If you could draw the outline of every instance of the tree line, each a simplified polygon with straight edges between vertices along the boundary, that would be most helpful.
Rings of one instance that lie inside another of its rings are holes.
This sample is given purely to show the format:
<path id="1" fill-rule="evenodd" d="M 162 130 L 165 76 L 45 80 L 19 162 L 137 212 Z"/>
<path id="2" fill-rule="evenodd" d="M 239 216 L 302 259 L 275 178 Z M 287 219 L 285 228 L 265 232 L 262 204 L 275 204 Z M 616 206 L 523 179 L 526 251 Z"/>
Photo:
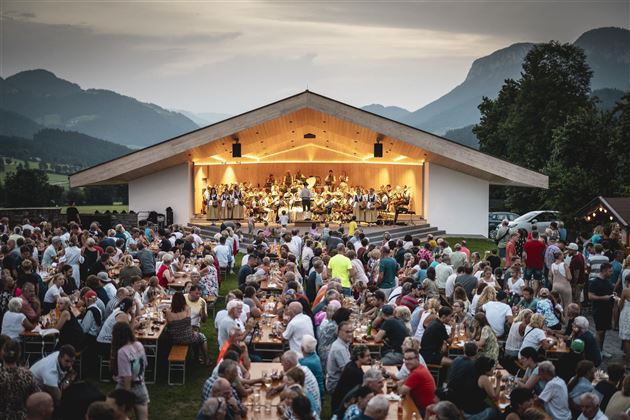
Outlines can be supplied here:
<path id="1" fill-rule="evenodd" d="M 546 209 L 559 210 L 564 220 L 570 221 L 575 211 L 596 196 L 630 196 L 630 171 L 627 166 L 630 161 L 630 90 L 609 110 L 601 110 L 590 94 L 591 69 L 587 66 L 585 53 L 578 46 L 551 42 L 534 46 L 524 60 L 521 78 L 517 80 L 507 79 L 495 99 L 484 98 L 480 105 L 481 121 L 472 129 L 479 141 L 481 151 L 549 176 L 549 190 L 515 187 L 493 187 L 492 197 L 502 196 L 509 210 L 522 213 L 534 209 Z"/>

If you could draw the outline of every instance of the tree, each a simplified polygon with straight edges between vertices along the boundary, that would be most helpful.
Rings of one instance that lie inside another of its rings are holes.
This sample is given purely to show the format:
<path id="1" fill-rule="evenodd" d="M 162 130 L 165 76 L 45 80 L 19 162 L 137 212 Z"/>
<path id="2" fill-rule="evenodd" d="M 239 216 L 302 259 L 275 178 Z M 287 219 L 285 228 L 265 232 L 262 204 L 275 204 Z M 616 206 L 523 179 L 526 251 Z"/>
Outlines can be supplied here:
<path id="1" fill-rule="evenodd" d="M 5 183 L 6 205 L 9 207 L 32 207 L 53 205 L 60 202 L 63 194 L 63 189 L 58 186 L 51 186 L 48 181 L 48 177 L 46 173 L 40 170 L 28 169 L 18 169 L 15 173 L 11 174 L 6 177 Z"/>
<path id="2" fill-rule="evenodd" d="M 545 169 L 550 181 L 550 187 L 544 203 L 545 207 L 559 210 L 562 217 L 568 220 L 574 211 L 595 195 L 609 196 L 614 193 L 615 187 L 615 167 L 610 162 L 607 144 L 615 135 L 615 127 L 610 113 L 599 112 L 595 107 L 587 107 L 579 110 L 576 114 L 569 117 L 564 125 L 553 132 L 553 149 Z"/>
<path id="3" fill-rule="evenodd" d="M 611 139 L 610 145 L 608 149 L 610 161 L 614 162 L 616 194 L 626 196 L 630 196 L 630 171 L 629 167 L 630 159 L 630 90 L 624 94 L 624 95 L 615 108 L 613 114 L 616 119 L 616 130 L 615 134 Z"/>
<path id="4" fill-rule="evenodd" d="M 480 143 L 480 150 L 536 171 L 546 172 L 554 147 L 553 138 L 554 130 L 563 127 L 569 117 L 576 114 L 580 109 L 589 109 L 592 105 L 589 95 L 589 84 L 592 73 L 587 64 L 584 52 L 579 48 L 569 44 L 561 44 L 555 41 L 545 44 L 540 44 L 533 47 L 524 59 L 522 77 L 518 81 L 507 80 L 496 100 L 485 98 L 479 107 L 482 115 L 480 122 L 474 129 Z M 536 189 L 510 187 L 505 190 L 507 205 L 514 211 L 521 212 L 542 206 L 552 192 Z"/>

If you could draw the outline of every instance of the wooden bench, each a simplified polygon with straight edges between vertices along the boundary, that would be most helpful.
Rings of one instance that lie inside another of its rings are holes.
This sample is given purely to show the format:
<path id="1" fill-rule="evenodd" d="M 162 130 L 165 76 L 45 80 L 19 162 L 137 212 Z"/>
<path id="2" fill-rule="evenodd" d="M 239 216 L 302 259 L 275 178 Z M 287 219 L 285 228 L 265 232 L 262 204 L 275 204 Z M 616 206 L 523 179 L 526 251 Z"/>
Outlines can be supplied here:
<path id="1" fill-rule="evenodd" d="M 436 386 L 439 387 L 440 385 L 440 374 L 443 367 L 440 363 L 440 365 L 436 364 L 427 364 L 427 367 L 429 371 L 433 377 L 435 381 Z"/>
<path id="2" fill-rule="evenodd" d="M 189 347 L 186 345 L 173 345 L 170 351 L 168 358 L 168 385 L 185 385 L 185 377 L 186 363 Z M 176 383 L 171 380 L 171 376 L 172 372 L 181 372 L 182 377 L 181 383 Z"/>

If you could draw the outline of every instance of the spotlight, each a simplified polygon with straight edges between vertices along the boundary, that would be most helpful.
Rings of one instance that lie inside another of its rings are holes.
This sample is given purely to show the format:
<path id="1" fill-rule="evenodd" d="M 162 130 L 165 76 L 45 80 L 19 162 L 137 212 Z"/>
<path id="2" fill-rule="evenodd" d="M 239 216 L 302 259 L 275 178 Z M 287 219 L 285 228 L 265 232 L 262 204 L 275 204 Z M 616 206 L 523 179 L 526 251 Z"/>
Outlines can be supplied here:
<path id="1" fill-rule="evenodd" d="M 376 143 L 374 143 L 374 153 L 373 153 L 375 158 L 382 158 L 383 156 L 383 144 L 380 142 L 382 141 L 384 136 L 383 136 L 379 134 L 376 139 Z"/>
<path id="2" fill-rule="evenodd" d="M 241 145 L 239 142 L 239 138 L 237 137 L 233 137 L 234 142 L 232 145 L 232 156 L 235 158 L 240 158 L 241 156 Z"/>

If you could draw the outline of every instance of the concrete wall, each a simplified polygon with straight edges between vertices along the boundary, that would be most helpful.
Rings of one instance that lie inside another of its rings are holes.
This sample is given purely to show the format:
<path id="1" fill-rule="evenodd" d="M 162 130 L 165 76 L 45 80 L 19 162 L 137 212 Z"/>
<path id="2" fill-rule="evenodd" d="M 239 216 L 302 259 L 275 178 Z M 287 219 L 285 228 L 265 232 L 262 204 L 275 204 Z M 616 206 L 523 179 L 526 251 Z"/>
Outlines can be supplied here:
<path id="1" fill-rule="evenodd" d="M 173 210 L 174 223 L 181 224 L 188 223 L 192 214 L 192 172 L 187 162 L 134 180 L 129 182 L 129 209 L 137 212 L 154 210 L 165 215 L 165 209 L 170 206 Z"/>
<path id="2" fill-rule="evenodd" d="M 489 182 L 472 176 L 431 163 L 425 163 L 425 217 L 432 226 L 436 226 L 450 234 L 479 235 L 487 236 L 489 197 Z"/>

